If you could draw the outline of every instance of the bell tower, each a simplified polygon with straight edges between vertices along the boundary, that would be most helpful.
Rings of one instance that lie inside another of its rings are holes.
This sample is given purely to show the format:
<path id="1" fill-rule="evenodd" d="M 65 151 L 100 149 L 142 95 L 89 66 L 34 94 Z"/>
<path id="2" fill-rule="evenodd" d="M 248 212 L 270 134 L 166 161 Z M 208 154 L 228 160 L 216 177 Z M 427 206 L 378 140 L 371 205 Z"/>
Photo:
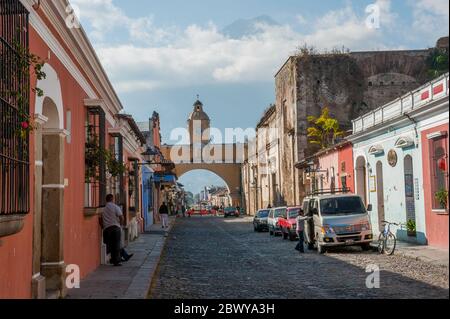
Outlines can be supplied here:
<path id="1" fill-rule="evenodd" d="M 187 122 L 188 124 L 188 129 L 190 136 L 190 144 L 192 145 L 196 144 L 205 145 L 210 142 L 210 136 L 209 132 L 210 124 L 210 119 L 208 115 L 204 112 L 202 103 L 198 98 L 193 106 L 194 108 L 192 113 L 191 113 Z"/>

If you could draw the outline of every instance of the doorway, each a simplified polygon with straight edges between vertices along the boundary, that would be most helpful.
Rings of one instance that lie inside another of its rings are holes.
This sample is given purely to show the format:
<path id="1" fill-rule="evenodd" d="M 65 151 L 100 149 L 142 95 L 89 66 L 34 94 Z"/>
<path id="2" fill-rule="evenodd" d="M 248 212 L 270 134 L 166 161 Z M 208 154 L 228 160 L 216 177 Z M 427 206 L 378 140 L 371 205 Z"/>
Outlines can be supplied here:
<path id="1" fill-rule="evenodd" d="M 356 173 L 356 192 L 363 200 L 365 206 L 367 206 L 367 183 L 366 162 L 365 157 L 361 156 L 357 158 L 356 163 L 356 169 L 355 167 Z"/>

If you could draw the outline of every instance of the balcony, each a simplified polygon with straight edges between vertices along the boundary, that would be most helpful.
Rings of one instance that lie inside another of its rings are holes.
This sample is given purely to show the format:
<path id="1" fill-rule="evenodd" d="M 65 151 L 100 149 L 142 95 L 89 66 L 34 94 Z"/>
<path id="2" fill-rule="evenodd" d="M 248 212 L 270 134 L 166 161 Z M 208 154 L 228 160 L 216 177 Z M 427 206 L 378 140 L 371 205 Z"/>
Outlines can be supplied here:
<path id="1" fill-rule="evenodd" d="M 366 130 L 402 116 L 415 110 L 426 107 L 431 102 L 449 96 L 449 72 L 423 86 L 416 90 L 412 91 L 396 100 L 393 101 L 353 121 L 353 134 L 361 133 Z"/>

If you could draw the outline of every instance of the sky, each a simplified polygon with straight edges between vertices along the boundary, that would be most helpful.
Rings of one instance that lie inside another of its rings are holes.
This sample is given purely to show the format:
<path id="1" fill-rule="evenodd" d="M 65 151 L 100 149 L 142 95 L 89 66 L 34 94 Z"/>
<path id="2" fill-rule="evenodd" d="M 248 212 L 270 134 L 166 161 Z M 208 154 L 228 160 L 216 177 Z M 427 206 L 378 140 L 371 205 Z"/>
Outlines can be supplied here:
<path id="1" fill-rule="evenodd" d="M 317 1 L 295 0 L 163 0 L 70 0 L 125 108 L 124 112 L 131 114 L 138 121 L 146 121 L 154 111 L 160 112 L 163 143 L 174 143 L 170 138 L 171 129 L 186 127 L 186 121 L 198 93 L 212 122 L 212 126 L 223 130 L 228 127 L 254 128 L 264 110 L 275 100 L 274 75 L 290 56 L 302 45 L 313 46 L 320 50 L 346 47 L 352 51 L 394 49 L 422 49 L 434 46 L 438 38 L 449 34 L 449 0 L 327 0 Z M 205 177 L 204 171 L 190 174 L 180 182 L 196 181 L 190 190 L 197 194 L 203 185 L 224 184 L 218 177 Z M 366 21 L 373 12 L 374 3 L 379 13 L 379 25 L 368 27 Z"/>

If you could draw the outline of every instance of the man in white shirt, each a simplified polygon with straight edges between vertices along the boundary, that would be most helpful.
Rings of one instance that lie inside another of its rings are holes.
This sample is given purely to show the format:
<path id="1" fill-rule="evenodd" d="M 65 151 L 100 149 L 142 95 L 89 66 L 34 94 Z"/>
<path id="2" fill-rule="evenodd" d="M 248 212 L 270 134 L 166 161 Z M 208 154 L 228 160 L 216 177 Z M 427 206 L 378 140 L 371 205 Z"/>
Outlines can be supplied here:
<path id="1" fill-rule="evenodd" d="M 304 252 L 304 228 L 305 230 L 304 223 L 305 221 L 311 219 L 311 217 L 305 217 L 303 216 L 303 212 L 304 211 L 300 210 L 299 214 L 296 220 L 296 231 L 299 239 L 299 243 L 297 245 L 295 249 L 301 253 L 302 255 Z"/>
<path id="2" fill-rule="evenodd" d="M 106 197 L 107 203 L 103 212 L 102 217 L 103 235 L 105 243 L 107 246 L 107 251 L 111 253 L 111 263 L 115 266 L 121 266 L 121 226 L 124 221 L 122 210 L 113 201 L 115 197 L 111 194 Z"/>

